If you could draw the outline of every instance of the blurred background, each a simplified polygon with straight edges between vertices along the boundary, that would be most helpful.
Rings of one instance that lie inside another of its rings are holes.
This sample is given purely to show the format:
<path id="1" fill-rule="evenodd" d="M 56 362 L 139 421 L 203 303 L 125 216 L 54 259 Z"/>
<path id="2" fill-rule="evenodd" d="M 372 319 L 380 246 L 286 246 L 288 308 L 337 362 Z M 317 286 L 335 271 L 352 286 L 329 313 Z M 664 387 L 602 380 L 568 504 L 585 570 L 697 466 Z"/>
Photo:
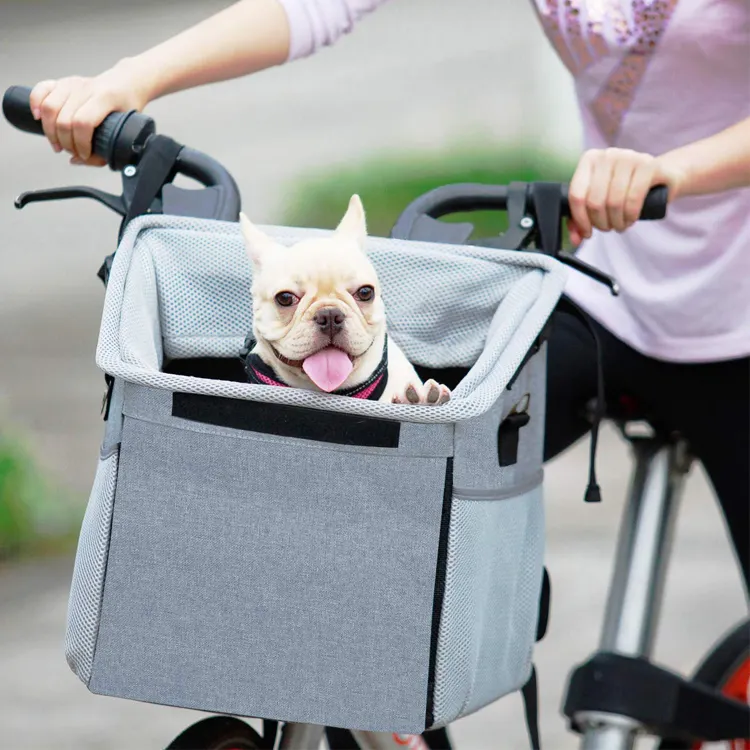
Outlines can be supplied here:
<path id="1" fill-rule="evenodd" d="M 232 170 L 242 190 L 244 209 L 256 222 L 326 227 L 337 221 L 354 189 L 362 194 L 374 233 L 385 233 L 408 200 L 439 183 L 467 180 L 570 179 L 581 136 L 570 81 L 544 39 L 528 2 L 397 0 L 365 20 L 353 35 L 315 57 L 249 78 L 175 95 L 148 107 L 161 132 L 212 155 Z M 0 121 L 0 747 L 14 750 L 162 748 L 200 713 L 92 696 L 68 669 L 62 651 L 66 606 L 76 537 L 91 484 L 103 427 L 100 410 L 105 383 L 93 360 L 104 292 L 95 272 L 117 238 L 118 218 L 91 202 L 37 204 L 16 212 L 12 199 L 23 190 L 83 182 L 118 192 L 118 178 L 107 171 L 71 167 L 41 139 L 21 134 Z M 596 647 L 630 463 L 627 447 L 612 430 L 604 429 L 598 463 L 604 502 L 597 508 L 582 503 L 587 467 L 587 444 L 577 445 L 550 465 L 547 473 L 548 563 L 553 583 L 551 625 L 537 655 L 541 684 L 541 725 L 546 747 L 562 750 L 578 746 L 558 711 L 568 672 Z M 0 88 L 73 74 L 96 74 L 126 55 L 137 53 L 230 3 L 216 0 L 54 0 L 0 0 Z M 668 583 L 656 657 L 664 664 L 688 673 L 711 643 L 745 612 L 739 579 L 721 519 L 700 467 L 694 469 L 687 486 Z M 454 725 L 458 748 L 527 748 L 520 699 L 512 696 Z"/>

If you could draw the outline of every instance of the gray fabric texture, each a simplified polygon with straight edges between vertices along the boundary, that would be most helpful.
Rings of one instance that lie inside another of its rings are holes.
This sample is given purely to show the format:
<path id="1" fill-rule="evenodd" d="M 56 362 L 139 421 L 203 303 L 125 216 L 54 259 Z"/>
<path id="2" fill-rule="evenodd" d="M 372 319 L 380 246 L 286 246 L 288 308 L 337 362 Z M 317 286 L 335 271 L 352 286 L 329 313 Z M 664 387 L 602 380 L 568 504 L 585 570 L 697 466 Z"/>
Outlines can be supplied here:
<path id="1" fill-rule="evenodd" d="M 512 389 L 505 391 L 488 411 L 474 419 L 456 422 L 454 484 L 457 492 L 465 492 L 473 490 L 492 490 L 522 486 L 539 472 L 542 462 L 545 411 L 546 380 L 546 344 L 543 349 L 530 359 L 514 383 Z M 514 410 L 526 411 L 530 416 L 529 423 L 519 430 L 518 462 L 512 466 L 500 467 L 498 463 L 497 446 L 497 433 L 501 422 Z"/>
<path id="2" fill-rule="evenodd" d="M 424 725 L 435 569 L 446 462 L 444 458 L 349 453 L 346 459 L 322 446 L 307 446 L 291 456 L 276 445 L 178 429 L 126 417 L 102 616 L 90 688 L 96 692 L 155 702 L 240 714 L 380 730 L 419 731 Z"/>

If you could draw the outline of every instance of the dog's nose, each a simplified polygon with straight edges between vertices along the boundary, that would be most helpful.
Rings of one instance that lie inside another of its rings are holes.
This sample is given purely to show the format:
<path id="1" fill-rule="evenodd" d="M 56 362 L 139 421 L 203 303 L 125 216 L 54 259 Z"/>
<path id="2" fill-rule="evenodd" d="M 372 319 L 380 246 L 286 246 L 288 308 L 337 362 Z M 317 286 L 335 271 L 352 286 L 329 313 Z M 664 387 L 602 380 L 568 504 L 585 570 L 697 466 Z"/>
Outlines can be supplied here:
<path id="1" fill-rule="evenodd" d="M 337 308 L 331 307 L 329 308 L 323 308 L 316 312 L 313 319 L 322 331 L 335 332 L 342 329 L 345 321 L 345 316 L 343 312 Z"/>

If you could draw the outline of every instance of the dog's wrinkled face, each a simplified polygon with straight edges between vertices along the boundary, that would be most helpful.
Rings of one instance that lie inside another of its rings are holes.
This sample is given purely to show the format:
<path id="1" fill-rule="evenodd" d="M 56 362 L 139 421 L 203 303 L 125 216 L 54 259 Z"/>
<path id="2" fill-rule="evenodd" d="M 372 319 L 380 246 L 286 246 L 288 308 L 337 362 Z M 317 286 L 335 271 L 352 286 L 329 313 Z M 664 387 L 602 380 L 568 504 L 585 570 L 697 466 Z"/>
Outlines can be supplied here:
<path id="1" fill-rule="evenodd" d="M 243 213 L 240 218 L 246 247 L 254 267 L 253 290 L 254 335 L 259 344 L 265 344 L 278 359 L 288 367 L 300 368 L 314 384 L 324 391 L 334 391 L 357 370 L 362 356 L 371 350 L 376 341 L 382 342 L 385 329 L 385 316 L 377 276 L 365 253 L 366 227 L 364 211 L 359 197 L 355 195 L 351 200 L 347 212 L 333 235 L 325 238 L 304 240 L 288 248 L 277 243 L 254 226 Z"/>

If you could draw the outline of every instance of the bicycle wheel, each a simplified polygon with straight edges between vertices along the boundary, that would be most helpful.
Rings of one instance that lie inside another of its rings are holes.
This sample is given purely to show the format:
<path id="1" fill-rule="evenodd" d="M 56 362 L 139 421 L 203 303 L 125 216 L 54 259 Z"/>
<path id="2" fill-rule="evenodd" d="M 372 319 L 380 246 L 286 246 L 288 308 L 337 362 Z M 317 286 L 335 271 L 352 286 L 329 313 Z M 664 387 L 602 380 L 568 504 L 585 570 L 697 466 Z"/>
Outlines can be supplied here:
<path id="1" fill-rule="evenodd" d="M 750 619 L 742 622 L 724 637 L 708 655 L 697 670 L 693 679 L 698 682 L 721 690 L 723 694 L 741 701 L 750 702 Z M 703 747 L 703 743 L 691 744 L 675 740 L 663 740 L 659 746 L 659 750 L 697 750 Z M 727 745 L 732 750 L 750 750 L 750 742 L 746 740 L 734 740 Z"/>
<path id="2" fill-rule="evenodd" d="M 169 745 L 165 750 L 262 750 L 264 746 L 263 740 L 252 727 L 237 718 L 222 716 L 213 716 L 199 721 L 188 728 Z"/>

